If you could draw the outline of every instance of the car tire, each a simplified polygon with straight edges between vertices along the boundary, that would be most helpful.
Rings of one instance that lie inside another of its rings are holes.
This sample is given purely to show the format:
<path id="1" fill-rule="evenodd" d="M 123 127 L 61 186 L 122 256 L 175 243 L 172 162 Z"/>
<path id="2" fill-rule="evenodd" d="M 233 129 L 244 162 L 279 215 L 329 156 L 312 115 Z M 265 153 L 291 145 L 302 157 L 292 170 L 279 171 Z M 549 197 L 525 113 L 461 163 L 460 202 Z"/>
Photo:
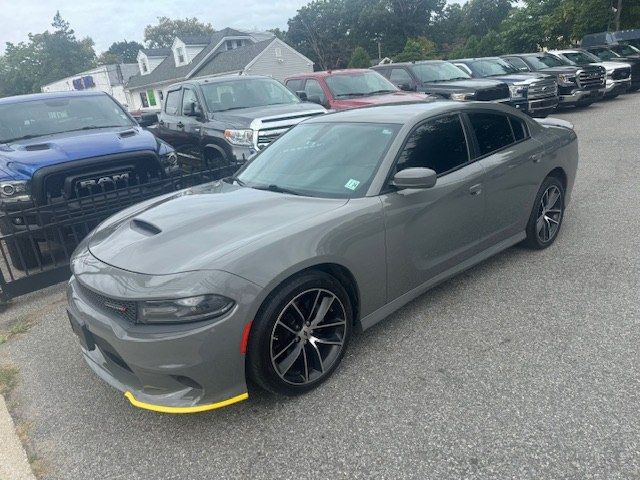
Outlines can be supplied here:
<path id="1" fill-rule="evenodd" d="M 309 271 L 288 279 L 267 298 L 253 322 L 249 337 L 247 351 L 247 371 L 249 379 L 267 391 L 286 396 L 292 396 L 304 393 L 323 383 L 337 368 L 346 350 L 353 329 L 353 316 L 351 302 L 345 289 L 337 279 L 327 273 L 319 271 Z"/>
<path id="2" fill-rule="evenodd" d="M 559 233 L 564 216 L 565 200 L 565 191 L 562 183 L 556 176 L 549 176 L 543 182 L 536 196 L 535 201 L 526 228 L 526 238 L 524 243 L 527 247 L 539 250 L 547 248 L 553 244 Z"/>

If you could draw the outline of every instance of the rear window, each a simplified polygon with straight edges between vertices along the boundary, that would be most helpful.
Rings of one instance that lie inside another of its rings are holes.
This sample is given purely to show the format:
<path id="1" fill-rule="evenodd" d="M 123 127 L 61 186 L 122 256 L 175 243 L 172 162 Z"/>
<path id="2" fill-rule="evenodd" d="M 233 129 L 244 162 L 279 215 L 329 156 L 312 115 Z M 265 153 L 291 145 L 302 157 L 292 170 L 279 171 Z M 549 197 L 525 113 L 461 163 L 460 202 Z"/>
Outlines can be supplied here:
<path id="1" fill-rule="evenodd" d="M 514 143 L 514 137 L 509 120 L 506 115 L 490 113 L 470 113 L 469 118 L 476 135 L 481 156 L 487 155 Z"/>

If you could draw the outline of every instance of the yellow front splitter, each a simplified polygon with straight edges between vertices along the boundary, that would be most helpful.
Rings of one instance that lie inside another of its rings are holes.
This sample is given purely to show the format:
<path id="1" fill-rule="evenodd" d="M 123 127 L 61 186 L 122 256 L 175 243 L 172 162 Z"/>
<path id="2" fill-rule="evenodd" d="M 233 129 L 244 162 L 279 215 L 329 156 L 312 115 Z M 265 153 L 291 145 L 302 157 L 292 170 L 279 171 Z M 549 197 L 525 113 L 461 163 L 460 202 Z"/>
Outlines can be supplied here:
<path id="1" fill-rule="evenodd" d="M 126 391 L 124 394 L 133 406 L 143 409 L 164 413 L 181 414 L 195 413 L 217 409 L 248 399 L 248 393 L 244 393 L 223 401 L 214 403 L 187 407 L 177 407 L 158 405 L 148 403 L 139 401 L 135 397 L 130 391 Z"/>

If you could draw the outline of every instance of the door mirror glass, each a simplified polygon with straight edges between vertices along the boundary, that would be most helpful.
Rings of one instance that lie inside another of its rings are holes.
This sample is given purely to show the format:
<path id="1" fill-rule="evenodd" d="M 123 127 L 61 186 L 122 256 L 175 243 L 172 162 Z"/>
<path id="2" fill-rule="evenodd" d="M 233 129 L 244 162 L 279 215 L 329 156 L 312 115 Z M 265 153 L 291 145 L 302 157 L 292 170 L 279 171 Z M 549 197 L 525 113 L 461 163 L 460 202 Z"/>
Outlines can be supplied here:
<path id="1" fill-rule="evenodd" d="M 392 185 L 400 189 L 425 189 L 435 186 L 437 179 L 437 175 L 435 171 L 428 168 L 416 167 L 414 168 L 408 168 L 400 171 L 395 174 L 392 181 Z"/>
<path id="2" fill-rule="evenodd" d="M 296 94 L 302 102 L 303 101 L 308 101 L 308 99 L 307 95 L 305 91 L 297 91 Z"/>

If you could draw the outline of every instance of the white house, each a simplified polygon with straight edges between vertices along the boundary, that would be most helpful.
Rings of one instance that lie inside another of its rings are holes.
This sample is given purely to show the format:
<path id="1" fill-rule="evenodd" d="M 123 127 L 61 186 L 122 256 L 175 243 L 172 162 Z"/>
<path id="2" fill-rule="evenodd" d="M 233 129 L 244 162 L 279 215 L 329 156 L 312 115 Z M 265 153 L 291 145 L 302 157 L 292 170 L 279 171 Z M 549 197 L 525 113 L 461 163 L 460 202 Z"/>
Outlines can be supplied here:
<path id="1" fill-rule="evenodd" d="M 148 111 L 159 110 L 166 90 L 171 84 L 188 79 L 231 74 L 245 74 L 268 75 L 281 81 L 291 75 L 313 71 L 313 62 L 269 32 L 247 32 L 226 28 L 209 36 L 186 36 L 176 37 L 171 47 L 164 49 L 148 49 L 140 50 L 137 57 L 139 73 L 131 77 L 126 85 L 127 95 L 129 99 L 129 109 Z"/>
<path id="2" fill-rule="evenodd" d="M 68 91 L 81 90 L 99 90 L 107 93 L 111 95 L 125 107 L 129 107 L 129 100 L 126 95 L 124 86 L 131 76 L 137 74 L 139 70 L 139 66 L 134 63 L 129 64 L 115 64 L 105 65 L 70 76 L 43 86 L 41 91 L 46 92 Z"/>

